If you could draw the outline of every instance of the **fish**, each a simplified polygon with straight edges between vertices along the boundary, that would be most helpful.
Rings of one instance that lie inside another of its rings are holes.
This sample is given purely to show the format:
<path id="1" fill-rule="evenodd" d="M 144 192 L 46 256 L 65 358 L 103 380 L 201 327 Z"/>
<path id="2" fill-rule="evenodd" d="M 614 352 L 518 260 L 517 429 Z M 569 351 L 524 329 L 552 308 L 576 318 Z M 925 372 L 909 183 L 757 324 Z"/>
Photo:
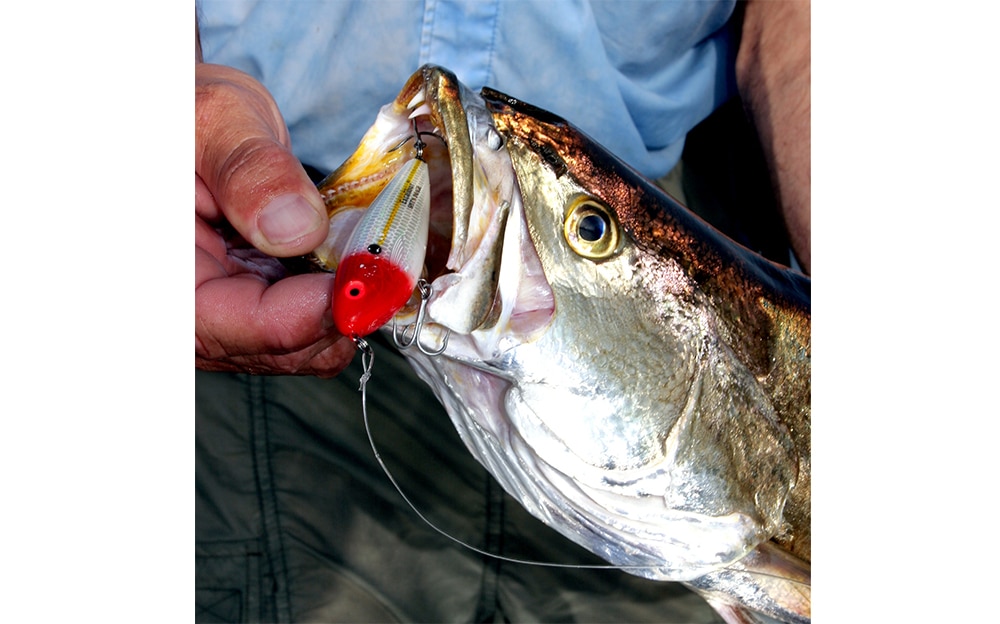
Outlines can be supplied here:
<path id="1" fill-rule="evenodd" d="M 728 622 L 811 621 L 810 278 L 734 243 L 563 118 L 493 89 L 470 90 L 445 68 L 428 65 L 414 73 L 394 100 L 383 107 L 354 154 L 318 186 L 331 214 L 331 237 L 315 251 L 314 262 L 336 271 L 346 235 L 378 194 L 418 152 L 415 139 L 432 134 L 419 156 L 427 163 L 430 206 L 423 277 L 431 295 L 414 294 L 393 317 L 393 326 L 411 327 L 419 348 L 402 350 L 419 377 L 432 388 L 469 451 L 525 509 L 558 532 L 626 572 L 654 580 L 682 583 L 701 595 Z"/>

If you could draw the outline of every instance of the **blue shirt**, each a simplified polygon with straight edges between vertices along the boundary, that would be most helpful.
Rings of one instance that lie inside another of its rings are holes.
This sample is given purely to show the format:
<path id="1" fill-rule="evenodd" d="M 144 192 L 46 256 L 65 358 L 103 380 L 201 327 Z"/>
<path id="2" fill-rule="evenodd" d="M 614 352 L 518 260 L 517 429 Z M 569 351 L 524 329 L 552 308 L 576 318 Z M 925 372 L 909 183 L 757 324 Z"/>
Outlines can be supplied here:
<path id="1" fill-rule="evenodd" d="M 735 44 L 727 25 L 736 0 L 651 1 L 613 0 L 527 2 L 518 0 L 467 1 L 449 0 L 358 2 L 335 0 L 199 0 L 197 6 L 204 60 L 239 68 L 261 81 L 273 94 L 291 132 L 293 150 L 302 161 L 330 171 L 350 155 L 382 105 L 393 99 L 408 78 L 424 62 L 449 68 L 471 89 L 489 86 L 562 116 L 649 177 L 661 177 L 678 162 L 686 132 L 736 92 L 733 71 Z"/>

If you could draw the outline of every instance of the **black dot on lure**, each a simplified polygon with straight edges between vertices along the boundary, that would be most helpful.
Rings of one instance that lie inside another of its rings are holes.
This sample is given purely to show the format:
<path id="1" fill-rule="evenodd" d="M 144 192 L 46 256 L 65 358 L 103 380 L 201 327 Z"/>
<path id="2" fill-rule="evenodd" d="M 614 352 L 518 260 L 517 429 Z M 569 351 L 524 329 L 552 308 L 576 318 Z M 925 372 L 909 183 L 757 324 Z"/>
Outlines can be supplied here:
<path id="1" fill-rule="evenodd" d="M 376 243 L 371 243 L 367 248 L 368 251 L 374 255 L 379 255 L 382 250 L 380 246 Z"/>

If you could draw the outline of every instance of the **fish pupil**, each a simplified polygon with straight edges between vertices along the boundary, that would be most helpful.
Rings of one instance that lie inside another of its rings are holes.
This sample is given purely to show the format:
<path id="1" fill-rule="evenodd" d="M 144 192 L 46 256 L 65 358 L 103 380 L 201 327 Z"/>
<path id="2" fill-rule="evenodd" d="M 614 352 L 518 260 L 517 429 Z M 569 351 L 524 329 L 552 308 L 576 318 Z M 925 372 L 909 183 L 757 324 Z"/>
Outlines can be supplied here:
<path id="1" fill-rule="evenodd" d="M 598 215 L 591 214 L 580 220 L 578 227 L 578 234 L 584 241 L 593 242 L 600 240 L 604 236 L 607 226 L 605 220 Z"/>

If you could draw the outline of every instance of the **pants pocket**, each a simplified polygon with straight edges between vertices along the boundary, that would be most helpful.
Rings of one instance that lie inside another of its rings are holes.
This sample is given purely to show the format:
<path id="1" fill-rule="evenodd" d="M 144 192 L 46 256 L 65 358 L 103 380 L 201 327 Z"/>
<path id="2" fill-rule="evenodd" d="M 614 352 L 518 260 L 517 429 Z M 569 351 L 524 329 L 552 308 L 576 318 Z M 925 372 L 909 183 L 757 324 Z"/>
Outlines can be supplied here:
<path id="1" fill-rule="evenodd" d="M 196 543 L 196 623 L 227 623 L 275 621 L 273 602 L 264 590 L 269 578 L 264 556 L 258 540 Z"/>

